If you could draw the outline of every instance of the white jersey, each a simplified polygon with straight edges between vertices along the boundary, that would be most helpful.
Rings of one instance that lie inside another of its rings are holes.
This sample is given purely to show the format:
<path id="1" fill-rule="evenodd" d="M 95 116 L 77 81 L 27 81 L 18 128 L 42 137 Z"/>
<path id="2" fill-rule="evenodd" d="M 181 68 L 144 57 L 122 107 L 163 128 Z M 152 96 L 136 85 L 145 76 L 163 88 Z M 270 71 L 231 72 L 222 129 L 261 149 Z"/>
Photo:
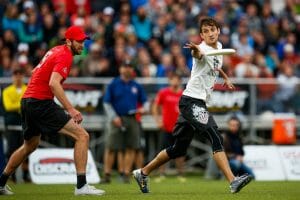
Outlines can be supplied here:
<path id="1" fill-rule="evenodd" d="M 207 102 L 208 102 L 215 83 L 219 74 L 218 70 L 216 70 L 222 67 L 223 60 L 223 56 L 222 55 L 214 56 L 207 56 L 203 55 L 201 59 L 198 59 L 193 57 L 193 63 L 190 80 L 188 82 L 186 88 L 183 93 L 183 95 L 198 99 L 201 99 Z M 213 47 L 209 46 L 203 41 L 199 46 L 201 50 L 204 54 L 209 51 L 214 50 L 215 50 Z M 222 44 L 218 41 L 217 46 L 218 49 L 222 49 Z"/>

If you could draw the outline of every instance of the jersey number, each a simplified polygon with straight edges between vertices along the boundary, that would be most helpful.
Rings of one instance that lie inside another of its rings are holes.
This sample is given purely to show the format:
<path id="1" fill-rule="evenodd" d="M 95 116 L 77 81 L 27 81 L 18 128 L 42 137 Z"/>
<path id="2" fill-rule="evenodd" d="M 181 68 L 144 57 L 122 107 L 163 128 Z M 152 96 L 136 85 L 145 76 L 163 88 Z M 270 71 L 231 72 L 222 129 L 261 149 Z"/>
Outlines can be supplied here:
<path id="1" fill-rule="evenodd" d="M 44 56 L 40 62 L 36 67 L 37 68 L 38 68 L 42 67 L 45 62 L 49 56 L 53 53 L 52 51 L 48 51 Z"/>

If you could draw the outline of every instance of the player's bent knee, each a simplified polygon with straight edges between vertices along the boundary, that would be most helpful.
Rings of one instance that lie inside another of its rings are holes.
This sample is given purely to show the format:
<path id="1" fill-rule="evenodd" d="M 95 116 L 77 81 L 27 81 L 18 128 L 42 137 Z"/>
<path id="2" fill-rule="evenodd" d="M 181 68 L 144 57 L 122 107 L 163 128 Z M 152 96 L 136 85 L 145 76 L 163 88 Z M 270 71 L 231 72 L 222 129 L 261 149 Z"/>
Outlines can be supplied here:
<path id="1" fill-rule="evenodd" d="M 77 133 L 77 137 L 79 141 L 85 142 L 89 142 L 89 134 L 85 131 L 81 131 L 78 135 Z"/>

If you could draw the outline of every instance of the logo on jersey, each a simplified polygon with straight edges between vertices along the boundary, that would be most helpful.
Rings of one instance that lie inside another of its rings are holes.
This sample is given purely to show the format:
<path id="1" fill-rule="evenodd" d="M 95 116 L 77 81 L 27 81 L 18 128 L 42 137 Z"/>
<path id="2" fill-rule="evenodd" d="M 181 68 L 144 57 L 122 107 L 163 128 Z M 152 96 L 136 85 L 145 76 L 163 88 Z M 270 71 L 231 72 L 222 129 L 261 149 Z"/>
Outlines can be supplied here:
<path id="1" fill-rule="evenodd" d="M 217 57 L 218 56 L 214 56 L 213 59 L 213 64 L 214 70 L 217 70 L 220 64 L 220 62 Z"/>
<path id="2" fill-rule="evenodd" d="M 62 70 L 64 74 L 67 74 L 67 67 L 64 67 Z"/>
<path id="3" fill-rule="evenodd" d="M 131 90 L 133 94 L 137 94 L 138 91 L 136 87 L 132 87 Z"/>
<path id="4" fill-rule="evenodd" d="M 198 121 L 203 124 L 207 124 L 208 123 L 209 115 L 208 111 L 205 108 L 201 107 L 198 106 L 194 104 L 192 107 L 192 110 L 194 118 Z"/>

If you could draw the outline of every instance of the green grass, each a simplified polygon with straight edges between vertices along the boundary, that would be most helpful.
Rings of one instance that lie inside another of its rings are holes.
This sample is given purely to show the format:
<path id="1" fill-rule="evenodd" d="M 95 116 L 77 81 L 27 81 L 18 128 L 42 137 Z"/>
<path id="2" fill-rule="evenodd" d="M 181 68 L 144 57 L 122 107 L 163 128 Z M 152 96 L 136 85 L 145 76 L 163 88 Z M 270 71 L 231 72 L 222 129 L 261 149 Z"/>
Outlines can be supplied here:
<path id="1" fill-rule="evenodd" d="M 175 177 L 169 177 L 160 183 L 155 183 L 152 178 L 150 185 L 151 194 L 141 194 L 134 180 L 132 179 L 130 184 L 123 184 L 118 182 L 115 178 L 111 184 L 101 185 L 95 185 L 100 188 L 106 190 L 106 194 L 102 196 L 80 196 L 78 197 L 73 195 L 74 189 L 74 185 L 46 185 L 24 184 L 10 184 L 10 186 L 15 193 L 13 196 L 0 196 L 0 200 L 3 199 L 8 200 L 12 199 L 23 200 L 56 200 L 79 199 L 83 199 L 124 200 L 145 200 L 215 200 L 241 200 L 300 200 L 300 181 L 292 181 L 262 182 L 254 181 L 237 194 L 230 194 L 227 181 L 207 181 L 197 176 L 188 177 L 187 182 L 180 183 Z"/>

